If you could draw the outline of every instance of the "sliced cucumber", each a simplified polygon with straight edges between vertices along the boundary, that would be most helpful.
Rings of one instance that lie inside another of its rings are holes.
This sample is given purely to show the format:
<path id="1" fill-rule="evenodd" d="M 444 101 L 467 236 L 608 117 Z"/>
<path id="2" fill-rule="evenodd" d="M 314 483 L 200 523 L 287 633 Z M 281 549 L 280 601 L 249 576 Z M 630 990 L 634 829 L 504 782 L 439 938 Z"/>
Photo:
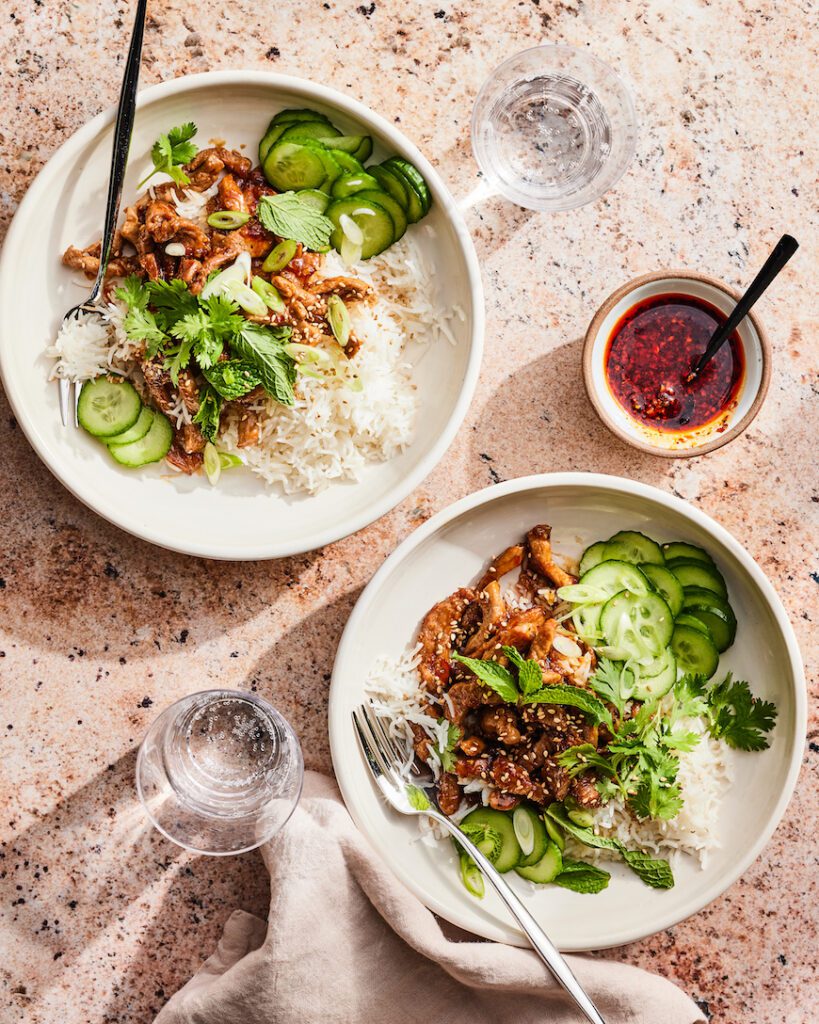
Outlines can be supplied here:
<path id="1" fill-rule="evenodd" d="M 332 186 L 332 197 L 341 199 L 363 191 L 379 190 L 379 184 L 368 172 L 358 173 L 346 174 L 338 178 Z"/>
<path id="2" fill-rule="evenodd" d="M 393 221 L 394 229 L 394 242 L 399 240 L 405 233 L 408 223 L 406 215 L 402 207 L 391 196 L 380 190 L 367 190 L 356 193 L 359 199 L 369 200 L 386 209 Z"/>
<path id="3" fill-rule="evenodd" d="M 683 598 L 683 587 L 681 583 L 671 571 L 664 566 L 651 563 L 642 563 L 639 568 L 645 574 L 654 589 L 661 595 L 668 605 L 672 613 L 676 617 L 682 608 Z"/>
<path id="4" fill-rule="evenodd" d="M 537 863 L 545 854 L 548 840 L 545 826 L 540 816 L 530 806 L 522 805 L 513 810 L 512 817 L 514 830 L 522 851 L 522 856 L 518 866 L 523 867 L 530 866 Z"/>
<path id="5" fill-rule="evenodd" d="M 270 126 L 277 125 L 283 123 L 317 121 L 322 121 L 328 124 L 332 123 L 327 116 L 317 111 L 310 109 L 288 108 L 277 113 L 270 122 Z"/>
<path id="6" fill-rule="evenodd" d="M 401 172 L 396 166 L 385 163 L 383 167 L 402 182 L 406 189 L 407 200 L 406 205 L 406 211 L 408 220 L 412 223 L 419 221 L 424 215 L 424 207 L 420 196 L 411 183 Z M 382 183 L 383 188 L 388 191 L 387 187 Z"/>
<path id="7" fill-rule="evenodd" d="M 565 836 L 559 825 L 553 820 L 547 816 L 544 816 L 543 821 L 548 835 L 551 841 L 555 843 L 560 851 L 563 852 L 565 848 Z"/>
<path id="8" fill-rule="evenodd" d="M 259 162 L 262 166 L 271 148 L 281 135 L 286 129 L 287 125 L 272 125 L 262 138 L 259 144 Z"/>
<path id="9" fill-rule="evenodd" d="M 681 558 L 703 562 L 707 564 L 714 564 L 713 560 L 707 552 L 700 548 L 690 544 L 681 542 L 672 542 L 662 545 L 664 556 L 667 562 L 677 558 Z"/>
<path id="10" fill-rule="evenodd" d="M 399 175 L 380 165 L 374 165 L 367 168 L 367 173 L 371 174 L 379 183 L 380 188 L 392 196 L 402 207 L 406 211 L 409 205 L 409 197 L 410 187 Z"/>
<path id="11" fill-rule="evenodd" d="M 368 135 L 363 137 L 360 145 L 353 155 L 362 163 L 369 159 L 372 154 L 373 148 L 372 138 Z"/>
<path id="12" fill-rule="evenodd" d="M 92 380 L 86 381 L 82 386 L 77 409 L 78 423 L 91 435 L 106 439 L 125 432 L 135 425 L 143 408 L 139 395 L 131 383 L 123 378 L 102 376 Z"/>
<path id="13" fill-rule="evenodd" d="M 173 431 L 170 423 L 166 417 L 159 413 L 155 413 L 151 426 L 147 434 L 139 440 L 128 444 L 111 445 L 109 449 L 115 461 L 125 466 L 133 468 L 159 461 L 167 455 L 173 440 Z"/>
<path id="14" fill-rule="evenodd" d="M 723 598 L 727 598 L 727 588 L 723 577 L 716 567 L 698 561 L 676 559 L 668 566 L 684 588 L 699 587 L 710 590 Z"/>
<path id="15" fill-rule="evenodd" d="M 538 862 L 530 866 L 519 866 L 515 868 L 517 874 L 537 884 L 546 884 L 552 882 L 560 873 L 563 867 L 561 851 L 554 842 L 549 841 L 544 854 Z"/>
<path id="16" fill-rule="evenodd" d="M 635 683 L 633 694 L 634 699 L 644 702 L 658 699 L 670 691 L 677 679 L 677 663 L 675 655 L 671 648 L 667 648 L 651 667 L 653 674 L 646 676 L 640 674 Z M 653 671 L 658 665 L 662 666 L 659 671 Z"/>
<path id="17" fill-rule="evenodd" d="M 422 216 L 426 215 L 431 206 L 431 194 L 424 178 L 411 163 L 398 157 L 393 157 L 385 162 L 385 166 L 401 174 L 418 196 L 422 206 Z"/>
<path id="18" fill-rule="evenodd" d="M 694 627 L 676 622 L 671 641 L 671 647 L 676 657 L 679 668 L 685 673 L 692 673 L 710 678 L 717 669 L 719 662 L 719 653 L 714 643 L 705 633 Z"/>
<path id="19" fill-rule="evenodd" d="M 593 567 L 580 578 L 581 583 L 597 587 L 604 591 L 608 598 L 624 590 L 637 594 L 645 593 L 650 590 L 650 585 L 647 579 L 637 566 L 623 561 L 613 560 L 606 560 Z"/>
<path id="20" fill-rule="evenodd" d="M 336 226 L 331 238 L 331 244 L 340 251 L 343 238 L 343 232 L 341 226 L 341 217 L 346 214 L 360 229 L 363 235 L 363 242 L 361 248 L 361 258 L 367 259 L 380 253 L 390 246 L 394 239 L 394 228 L 392 219 L 385 209 L 372 201 L 359 199 L 356 195 L 332 201 L 325 214 Z"/>
<path id="21" fill-rule="evenodd" d="M 605 556 L 606 542 L 596 542 L 588 547 L 583 553 L 579 565 L 579 575 L 582 576 L 592 568 L 605 560 Z"/>
<path id="22" fill-rule="evenodd" d="M 130 428 L 122 433 L 111 437 L 105 437 L 105 443 L 109 445 L 120 444 L 127 444 L 142 439 L 148 432 L 151 426 L 154 414 L 152 410 L 147 407 L 143 406 L 138 418 L 134 425 Z"/>
<path id="23" fill-rule="evenodd" d="M 633 531 L 620 531 L 610 538 L 606 544 L 605 555 L 605 560 L 618 560 L 635 564 L 647 563 L 664 565 L 664 557 L 658 544 L 650 538 L 639 532 Z"/>
<path id="24" fill-rule="evenodd" d="M 324 213 L 332 200 L 328 194 L 317 189 L 302 189 L 297 194 L 303 201 L 314 208 L 320 213 Z"/>
<path id="25" fill-rule="evenodd" d="M 364 166 L 356 157 L 344 151 L 329 147 L 328 151 L 332 157 L 341 169 L 343 174 L 364 173 Z"/>
<path id="26" fill-rule="evenodd" d="M 323 140 L 328 137 L 340 136 L 340 132 L 331 125 L 317 121 L 308 121 L 293 124 L 287 127 L 280 137 L 281 141 L 301 142 Z"/>
<path id="27" fill-rule="evenodd" d="M 319 139 L 329 148 L 343 151 L 355 157 L 360 161 L 367 158 L 369 154 L 365 158 L 358 155 L 365 151 L 367 141 L 369 141 L 369 150 L 372 151 L 372 145 L 370 137 L 361 135 L 349 136 L 339 134 L 334 137 L 332 135 L 326 138 L 319 137 Z"/>
<path id="28" fill-rule="evenodd" d="M 481 831 L 492 833 L 500 839 L 499 847 L 496 854 L 489 858 L 499 872 L 504 873 L 517 866 L 522 856 L 520 845 L 516 837 L 511 815 L 486 807 L 482 807 L 470 812 L 459 825 L 474 841 L 477 834 Z"/>
<path id="29" fill-rule="evenodd" d="M 482 899 L 485 893 L 485 884 L 483 876 L 475 861 L 458 846 L 459 864 L 461 879 L 464 886 L 469 893 L 479 899 Z"/>
<path id="30" fill-rule="evenodd" d="M 622 592 L 611 598 L 603 608 L 600 624 L 607 641 L 609 658 L 625 661 L 659 657 L 671 639 L 674 623 L 673 616 L 666 602 L 655 592 L 640 594 Z"/>
<path id="31" fill-rule="evenodd" d="M 715 645 L 720 653 L 728 649 L 734 641 L 737 625 L 734 613 L 728 602 L 712 591 L 698 587 L 685 588 L 684 595 L 683 610 L 701 620 L 709 630 Z"/>
<path id="32" fill-rule="evenodd" d="M 268 182 L 279 191 L 297 191 L 305 189 L 318 189 L 327 178 L 325 163 L 321 155 L 315 150 L 299 143 L 279 141 L 272 146 L 263 164 L 263 172 Z"/>
<path id="33" fill-rule="evenodd" d="M 686 612 L 683 612 L 675 618 L 675 625 L 686 625 L 698 630 L 711 639 L 713 639 L 707 625 L 694 615 Z"/>

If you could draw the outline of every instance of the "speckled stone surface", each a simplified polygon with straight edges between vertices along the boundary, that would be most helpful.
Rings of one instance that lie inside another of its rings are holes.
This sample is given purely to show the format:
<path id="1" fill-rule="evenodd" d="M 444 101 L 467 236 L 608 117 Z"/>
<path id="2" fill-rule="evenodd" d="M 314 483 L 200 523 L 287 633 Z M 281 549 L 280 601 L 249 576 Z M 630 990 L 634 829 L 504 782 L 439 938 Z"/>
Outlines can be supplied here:
<path id="1" fill-rule="evenodd" d="M 276 563 L 226 565 L 177 556 L 143 544 L 102 521 L 64 492 L 30 450 L 0 393 L 0 726 L 0 887 L 0 1021 L 143 1024 L 199 965 L 234 907 L 265 913 L 266 880 L 259 856 L 214 861 L 185 854 L 145 826 L 132 785 L 136 745 L 157 711 L 185 693 L 219 682 L 254 690 L 274 701 L 297 727 L 309 767 L 330 771 L 325 700 L 337 639 L 360 590 L 395 544 L 438 509 L 481 486 L 533 471 L 575 469 L 621 474 L 668 489 L 707 511 L 736 535 L 774 581 L 792 617 L 815 684 L 819 522 L 816 180 L 817 8 L 795 0 L 650 0 L 646 2 L 523 0 L 308 1 L 293 4 L 167 0 L 153 3 L 145 40 L 143 84 L 216 68 L 269 68 L 335 85 L 394 119 L 429 155 L 459 197 L 478 183 L 467 134 L 471 104 L 488 69 L 516 51 L 546 40 L 588 47 L 628 76 L 635 90 L 642 124 L 636 161 L 617 189 L 597 204 L 565 215 L 535 215 L 493 199 L 468 214 L 488 290 L 486 356 L 475 401 L 454 445 L 433 475 L 396 510 L 369 529 L 328 549 Z M 768 402 L 744 439 L 700 460 L 672 462 L 638 454 L 609 435 L 591 415 L 580 380 L 580 340 L 596 307 L 624 278 L 665 265 L 698 268 L 740 287 L 784 229 L 796 233 L 803 247 L 759 309 L 776 351 Z M 814 1019 L 817 935 L 817 776 L 819 733 L 812 717 L 799 791 L 775 836 L 747 875 L 707 909 L 674 929 L 607 954 L 664 973 L 687 990 L 714 1021 L 747 1024 L 793 1024 Z M 123 0 L 6 0 L 0 11 L 0 215 L 7 222 L 36 172 L 69 134 L 115 100 L 130 18 Z"/>

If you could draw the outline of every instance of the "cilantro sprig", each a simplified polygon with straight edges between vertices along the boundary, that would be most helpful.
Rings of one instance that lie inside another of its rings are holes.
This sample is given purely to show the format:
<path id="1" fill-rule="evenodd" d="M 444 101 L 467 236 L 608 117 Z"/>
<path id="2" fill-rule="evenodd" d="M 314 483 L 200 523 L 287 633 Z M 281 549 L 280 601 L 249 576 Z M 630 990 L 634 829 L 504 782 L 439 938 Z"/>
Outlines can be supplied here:
<path id="1" fill-rule="evenodd" d="M 708 691 L 706 715 L 709 732 L 714 738 L 722 739 L 731 747 L 746 751 L 759 751 L 767 748 L 770 744 L 766 734 L 774 728 L 778 712 L 774 704 L 752 696 L 748 682 L 733 679 L 729 672 L 723 681 L 715 685 Z"/>
<path id="2" fill-rule="evenodd" d="M 136 187 L 141 189 L 151 177 L 158 173 L 166 173 L 178 185 L 187 185 L 190 181 L 188 175 L 182 170 L 182 166 L 190 162 L 198 152 L 198 147 L 191 141 L 197 133 L 197 126 L 191 121 L 170 129 L 167 133 L 161 134 L 152 146 L 151 157 L 154 168 Z"/>

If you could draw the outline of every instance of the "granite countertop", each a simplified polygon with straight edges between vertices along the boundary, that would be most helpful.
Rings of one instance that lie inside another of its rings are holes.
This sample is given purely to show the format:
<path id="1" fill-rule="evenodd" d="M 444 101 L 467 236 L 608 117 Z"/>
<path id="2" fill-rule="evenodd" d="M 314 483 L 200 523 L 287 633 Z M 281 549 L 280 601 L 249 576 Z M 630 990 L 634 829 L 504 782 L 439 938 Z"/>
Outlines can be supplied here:
<path id="1" fill-rule="evenodd" d="M 145 1023 L 203 961 L 232 908 L 265 914 L 266 877 L 258 855 L 212 860 L 185 854 L 146 826 L 132 789 L 136 745 L 156 712 L 183 694 L 217 683 L 252 689 L 279 705 L 302 737 L 308 767 L 330 772 L 325 700 L 337 638 L 361 589 L 394 546 L 434 512 L 478 487 L 535 471 L 574 469 L 622 474 L 683 496 L 734 532 L 773 580 L 792 618 L 815 684 L 819 538 L 817 281 L 816 10 L 796 0 L 643 0 L 639 2 L 530 0 L 310 1 L 297 5 L 155 1 L 147 26 L 142 83 L 219 68 L 264 68 L 316 79 L 346 91 L 395 121 L 434 160 L 458 197 L 477 185 L 468 132 L 471 104 L 488 69 L 518 50 L 547 40 L 587 47 L 632 80 L 642 124 L 636 161 L 616 190 L 594 205 L 562 215 L 537 215 L 491 199 L 468 214 L 487 285 L 487 352 L 474 402 L 454 445 L 434 473 L 398 508 L 368 529 L 326 549 L 278 562 L 229 565 L 170 554 L 125 535 L 87 510 L 60 487 L 32 452 L 0 393 L 0 517 L 0 675 L 2 795 L 0 1021 Z M 580 381 L 580 340 L 598 303 L 625 278 L 666 265 L 702 269 L 741 287 L 785 229 L 797 234 L 803 248 L 758 308 L 775 348 L 774 379 L 763 411 L 743 438 L 703 459 L 668 461 L 640 454 L 612 438 L 592 416 Z M 775 836 L 743 879 L 697 916 L 655 937 L 605 954 L 666 974 L 688 991 L 713 1020 L 731 1024 L 796 1024 L 811 1017 L 803 1008 L 816 993 L 817 885 L 815 834 L 819 745 L 814 717 L 799 790 Z M 6 224 L 37 171 L 69 135 L 116 98 L 131 14 L 124 0 L 7 0 L 2 11 L 0 216 Z"/>

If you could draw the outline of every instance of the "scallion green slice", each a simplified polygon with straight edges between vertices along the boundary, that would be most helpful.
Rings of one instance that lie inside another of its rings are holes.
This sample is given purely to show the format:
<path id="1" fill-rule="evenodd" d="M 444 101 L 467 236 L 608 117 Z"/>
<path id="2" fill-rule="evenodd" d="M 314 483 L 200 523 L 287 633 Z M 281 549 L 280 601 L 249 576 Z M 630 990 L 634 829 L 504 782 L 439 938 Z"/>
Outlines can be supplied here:
<path id="1" fill-rule="evenodd" d="M 298 243 L 292 240 L 286 239 L 274 246 L 262 264 L 262 270 L 268 273 L 276 273 L 286 267 L 294 257 L 298 247 Z"/>
<path id="2" fill-rule="evenodd" d="M 349 340 L 351 331 L 351 321 L 349 312 L 343 300 L 338 295 L 330 295 L 327 301 L 328 319 L 331 329 L 336 340 L 341 347 L 345 348 Z"/>
<path id="3" fill-rule="evenodd" d="M 218 450 L 212 443 L 208 442 L 205 446 L 204 451 L 204 467 L 207 478 L 211 485 L 215 486 L 220 478 L 222 466 Z"/>
<path id="4" fill-rule="evenodd" d="M 275 312 L 284 312 L 286 308 L 285 304 L 278 290 L 271 284 L 258 276 L 254 276 L 251 283 L 252 290 L 262 299 L 269 308 Z"/>
<path id="5" fill-rule="evenodd" d="M 220 210 L 213 213 L 208 216 L 207 221 L 208 225 L 219 230 L 234 230 L 239 228 L 246 224 L 250 219 L 250 215 L 246 212 L 227 210 Z"/>

